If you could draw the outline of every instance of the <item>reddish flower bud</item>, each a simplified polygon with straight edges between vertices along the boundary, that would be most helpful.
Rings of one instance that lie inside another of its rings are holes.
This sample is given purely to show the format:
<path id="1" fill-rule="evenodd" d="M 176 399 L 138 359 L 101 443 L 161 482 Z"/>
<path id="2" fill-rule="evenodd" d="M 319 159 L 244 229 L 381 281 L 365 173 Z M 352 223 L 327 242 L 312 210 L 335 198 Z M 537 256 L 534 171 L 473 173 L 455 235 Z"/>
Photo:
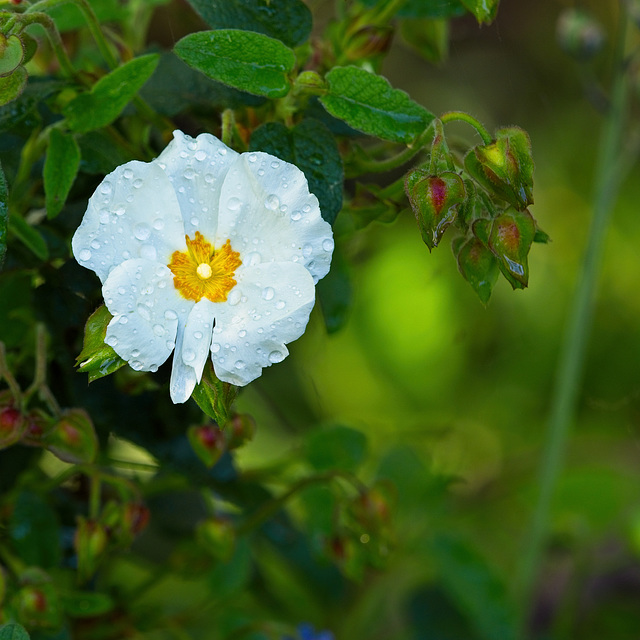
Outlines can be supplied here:
<path id="1" fill-rule="evenodd" d="M 473 235 L 466 238 L 460 238 L 453 242 L 452 248 L 457 260 L 458 269 L 467 282 L 471 285 L 483 304 L 487 304 L 499 275 L 498 263 L 495 257 L 483 242 Z"/>
<path id="2" fill-rule="evenodd" d="M 212 517 L 199 523 L 196 529 L 196 538 L 208 553 L 216 559 L 224 562 L 228 561 L 231 557 L 235 548 L 236 538 L 236 533 L 232 522 L 226 518 L 218 517 Z"/>
<path id="3" fill-rule="evenodd" d="M 14 405 L 10 395 L 3 393 L 0 399 L 0 449 L 6 448 L 18 442 L 22 436 L 26 428 L 26 422 L 22 414 Z"/>
<path id="4" fill-rule="evenodd" d="M 62 621 L 62 611 L 57 594 L 52 583 L 44 583 L 36 585 L 26 585 L 19 589 L 13 599 L 13 605 L 20 623 L 31 629 L 50 629 L 59 627 Z"/>
<path id="5" fill-rule="evenodd" d="M 71 409 L 64 412 L 61 417 L 47 434 L 44 441 L 47 449 L 63 461 L 75 464 L 93 462 L 97 454 L 98 448 L 98 442 L 92 421 L 88 414 L 83 409 Z"/>
<path id="6" fill-rule="evenodd" d="M 219 427 L 210 425 L 203 425 L 201 426 L 192 426 L 188 429 L 187 434 L 188 439 L 195 453 L 206 466 L 210 468 L 214 466 L 226 449 L 226 444 L 224 435 L 222 431 Z"/>
<path id="7" fill-rule="evenodd" d="M 235 414 L 225 427 L 224 434 L 225 434 L 227 447 L 230 450 L 238 448 L 243 445 L 252 440 L 256 431 L 256 423 L 252 416 L 245 414 Z"/>
<path id="8" fill-rule="evenodd" d="M 428 175 L 420 168 L 409 173 L 405 179 L 405 189 L 419 226 L 423 240 L 430 250 L 437 246 L 446 228 L 455 221 L 458 209 L 465 200 L 465 188 L 462 178 L 454 172 L 444 172 L 438 175 Z"/>
<path id="9" fill-rule="evenodd" d="M 491 194 L 507 202 L 519 210 L 523 210 L 533 203 L 532 191 L 533 185 L 533 173 L 534 165 L 531 152 L 531 144 L 528 134 L 523 130 L 517 127 L 509 127 L 496 132 L 496 139 L 492 144 L 478 146 L 468 152 L 465 158 L 465 168 L 474 179 Z"/>

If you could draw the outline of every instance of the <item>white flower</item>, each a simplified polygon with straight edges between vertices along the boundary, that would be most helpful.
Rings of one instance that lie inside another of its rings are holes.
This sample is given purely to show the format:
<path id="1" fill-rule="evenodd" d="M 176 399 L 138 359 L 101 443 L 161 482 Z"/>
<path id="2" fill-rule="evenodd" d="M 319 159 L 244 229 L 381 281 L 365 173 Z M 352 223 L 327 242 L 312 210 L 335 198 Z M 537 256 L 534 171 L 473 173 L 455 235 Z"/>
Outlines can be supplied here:
<path id="1" fill-rule="evenodd" d="M 200 380 L 207 357 L 211 356 L 216 375 L 224 381 L 243 386 L 260 376 L 262 368 L 283 360 L 289 352 L 285 345 L 303 335 L 315 297 L 315 283 L 328 272 L 334 245 L 331 228 L 321 217 L 317 198 L 309 192 L 304 174 L 295 166 L 262 152 L 238 154 L 210 134 L 201 134 L 196 140 L 176 130 L 172 141 L 158 158 L 149 163 L 133 161 L 119 167 L 105 178 L 89 201 L 85 216 L 72 241 L 73 254 L 80 264 L 95 271 L 102 282 L 105 303 L 113 317 L 108 326 L 105 340 L 134 370 L 155 371 L 175 350 L 169 392 L 174 403 L 186 402 Z"/>

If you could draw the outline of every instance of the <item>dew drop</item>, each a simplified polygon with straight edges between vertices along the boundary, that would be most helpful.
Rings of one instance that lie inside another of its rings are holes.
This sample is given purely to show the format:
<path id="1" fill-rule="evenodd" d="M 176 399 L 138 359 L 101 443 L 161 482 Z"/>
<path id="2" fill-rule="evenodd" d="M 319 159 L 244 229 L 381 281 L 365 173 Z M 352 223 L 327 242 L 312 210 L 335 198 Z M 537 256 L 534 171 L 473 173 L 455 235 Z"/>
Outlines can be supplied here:
<path id="1" fill-rule="evenodd" d="M 271 210 L 275 210 L 279 208 L 280 202 L 278 196 L 274 194 L 270 194 L 266 199 L 264 205 L 267 209 Z"/>
<path id="2" fill-rule="evenodd" d="M 160 337 L 164 335 L 165 331 L 164 327 L 160 324 L 155 324 L 153 327 L 153 331 L 156 336 Z"/>
<path id="3" fill-rule="evenodd" d="M 241 370 L 245 368 L 245 362 L 241 360 L 237 360 L 239 361 L 236 361 L 235 366 L 236 369 Z"/>
<path id="4" fill-rule="evenodd" d="M 211 352 L 213 353 L 217 353 L 220 351 L 221 347 L 222 346 L 218 343 L 212 343 L 211 346 Z"/>
<path id="5" fill-rule="evenodd" d="M 268 357 L 270 362 L 273 363 L 278 363 L 284 360 L 284 354 L 279 351 L 275 350 L 271 352 L 270 352 Z"/>
<path id="6" fill-rule="evenodd" d="M 184 363 L 185 362 L 191 362 L 195 359 L 196 355 L 194 351 L 191 349 L 188 349 L 184 350 L 182 355 Z"/>
<path id="7" fill-rule="evenodd" d="M 231 197 L 227 202 L 227 207 L 228 209 L 233 211 L 237 210 L 242 206 L 242 202 L 239 198 L 235 197 Z"/>
<path id="8" fill-rule="evenodd" d="M 174 320 L 178 317 L 175 311 L 174 311 L 170 309 L 165 311 L 164 315 L 165 319 L 170 320 Z"/>
<path id="9" fill-rule="evenodd" d="M 92 248 L 96 250 L 100 248 L 101 245 L 100 244 L 97 240 L 93 240 L 90 245 L 91 247 Z"/>
<path id="10" fill-rule="evenodd" d="M 265 287 L 262 292 L 262 297 L 263 299 L 268 301 L 272 299 L 274 297 L 275 293 L 274 289 L 271 287 Z"/>
<path id="11" fill-rule="evenodd" d="M 222 156 L 226 155 L 227 151 L 227 149 L 225 148 L 222 148 L 218 149 L 218 154 Z"/>
<path id="12" fill-rule="evenodd" d="M 175 342 L 174 342 L 170 340 L 166 342 L 166 346 L 169 351 L 172 351 L 175 347 Z"/>
<path id="13" fill-rule="evenodd" d="M 286 303 L 284 301 L 280 300 L 275 304 L 276 309 L 283 309 L 286 305 Z"/>
<path id="14" fill-rule="evenodd" d="M 165 224 L 164 220 L 161 218 L 156 218 L 153 223 L 153 225 L 154 229 L 158 230 L 162 230 L 164 228 Z"/>
<path id="15" fill-rule="evenodd" d="M 190 219 L 190 223 L 194 226 L 198 226 L 199 224 L 199 218 L 195 216 L 194 216 Z"/>
<path id="16" fill-rule="evenodd" d="M 126 289 L 124 287 L 120 287 L 118 288 L 118 292 L 120 295 L 124 295 L 126 293 Z"/>
<path id="17" fill-rule="evenodd" d="M 241 290 L 235 288 L 230 291 L 227 298 L 228 305 L 235 306 L 240 302 L 241 298 Z"/>
<path id="18" fill-rule="evenodd" d="M 108 210 L 104 208 L 99 210 L 99 220 L 101 224 L 108 224 L 110 219 L 110 215 L 109 210 Z"/>
<path id="19" fill-rule="evenodd" d="M 274 169 L 278 169 L 280 167 L 280 163 L 277 161 L 273 161 L 270 166 Z"/>
<path id="20" fill-rule="evenodd" d="M 119 216 L 122 216 L 125 212 L 125 208 L 122 206 L 120 206 L 115 209 L 114 208 L 114 213 Z"/>
<path id="21" fill-rule="evenodd" d="M 308 205 L 304 205 L 302 210 L 304 211 L 302 212 L 309 213 L 311 210 L 311 206 L 307 204 Z"/>
<path id="22" fill-rule="evenodd" d="M 108 181 L 104 180 L 106 181 L 103 181 L 100 187 L 100 193 L 107 195 L 111 193 L 112 191 L 112 184 Z"/>
<path id="23" fill-rule="evenodd" d="M 311 244 L 305 244 L 302 249 L 303 256 L 308 257 L 312 254 L 313 250 L 313 248 Z"/>
<path id="24" fill-rule="evenodd" d="M 149 227 L 146 223 L 138 223 L 133 227 L 134 236 L 139 240 L 143 241 L 150 237 L 151 231 Z"/>
<path id="25" fill-rule="evenodd" d="M 141 370 L 143 367 L 143 363 L 137 360 L 134 360 L 134 361 L 130 363 L 131 368 L 137 371 Z"/>
<path id="26" fill-rule="evenodd" d="M 199 331 L 197 331 L 193 333 L 194 337 L 194 338 L 198 340 L 202 339 L 203 335 L 203 333 Z"/>
<path id="27" fill-rule="evenodd" d="M 133 183 L 134 188 L 138 189 L 142 187 L 143 185 L 143 181 L 140 179 L 135 179 Z"/>
<path id="28" fill-rule="evenodd" d="M 333 251 L 334 247 L 334 243 L 333 239 L 327 238 L 322 243 L 322 247 L 325 251 L 329 252 Z"/>
<path id="29" fill-rule="evenodd" d="M 79 254 L 79 258 L 84 261 L 86 261 L 90 259 L 92 254 L 90 250 L 86 249 L 82 249 Z"/>
<path id="30" fill-rule="evenodd" d="M 120 317 L 119 322 L 120 324 L 124 325 L 128 323 L 128 319 L 126 315 L 125 317 L 124 315 Z"/>
<path id="31" fill-rule="evenodd" d="M 112 336 L 107 337 L 105 341 L 107 345 L 113 347 L 117 346 L 118 342 L 117 338 L 115 336 L 111 335 Z"/>
<path id="32" fill-rule="evenodd" d="M 296 221 L 300 220 L 302 216 L 301 212 L 298 210 L 296 210 L 292 212 L 291 216 L 291 220 Z"/>
<path id="33" fill-rule="evenodd" d="M 264 176 L 265 171 L 263 170 L 265 169 L 259 169 L 257 172 L 258 175 L 262 177 L 263 176 Z"/>
<path id="34" fill-rule="evenodd" d="M 122 256 L 124 260 L 126 260 L 130 259 L 130 252 L 126 250 L 125 249 L 122 253 Z"/>
<path id="35" fill-rule="evenodd" d="M 184 178 L 190 180 L 194 178 L 195 176 L 195 171 L 191 168 L 187 168 L 184 172 L 183 174 Z"/>
<path id="36" fill-rule="evenodd" d="M 140 354 L 140 350 L 136 349 L 134 349 L 131 354 L 134 358 L 137 358 Z"/>
<path id="37" fill-rule="evenodd" d="M 261 255 L 257 252 L 250 252 L 245 256 L 244 261 L 245 266 L 254 266 L 261 263 Z"/>
<path id="38" fill-rule="evenodd" d="M 213 174 L 209 173 L 206 173 L 204 177 L 205 182 L 209 184 L 213 183 L 215 178 L 214 178 Z"/>
<path id="39" fill-rule="evenodd" d="M 201 150 L 199 150 L 193 155 L 195 155 L 195 159 L 200 162 L 206 159 L 207 155 L 205 151 Z"/>
<path id="40" fill-rule="evenodd" d="M 154 364 L 150 364 L 152 365 L 149 365 L 149 371 L 153 373 L 157 372 L 158 368 L 158 365 Z"/>
<path id="41" fill-rule="evenodd" d="M 241 330 L 238 335 L 242 338 L 246 336 L 246 330 Z"/>
<path id="42" fill-rule="evenodd" d="M 145 320 L 149 321 L 150 319 L 150 315 L 149 311 L 145 305 L 139 304 L 138 303 L 137 308 L 138 314 Z"/>

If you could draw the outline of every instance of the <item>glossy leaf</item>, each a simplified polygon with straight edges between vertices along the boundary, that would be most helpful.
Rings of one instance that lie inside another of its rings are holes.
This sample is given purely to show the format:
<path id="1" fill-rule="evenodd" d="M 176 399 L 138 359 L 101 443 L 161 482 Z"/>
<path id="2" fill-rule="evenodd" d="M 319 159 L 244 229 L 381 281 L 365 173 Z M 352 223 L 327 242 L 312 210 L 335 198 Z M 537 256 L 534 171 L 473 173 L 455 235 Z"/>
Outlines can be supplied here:
<path id="1" fill-rule="evenodd" d="M 501 0 L 460 0 L 465 7 L 474 15 L 479 23 L 491 23 L 495 18 L 497 13 L 499 2 Z"/>
<path id="2" fill-rule="evenodd" d="M 22 218 L 18 216 L 12 216 L 9 221 L 9 228 L 13 235 L 14 235 L 41 260 L 47 260 L 49 256 L 49 249 L 46 242 L 43 237 L 37 229 L 31 226 Z"/>
<path id="3" fill-rule="evenodd" d="M 386 78 L 352 66 L 350 67 L 334 67 L 326 76 L 328 87 L 328 93 L 319 99 L 330 114 L 344 121 L 350 126 L 362 132 L 395 142 L 409 144 L 424 131 L 434 117 L 429 111 L 412 100 L 405 91 L 392 88 Z"/>
<path id="4" fill-rule="evenodd" d="M 30 640 L 30 636 L 24 627 L 16 623 L 10 623 L 5 625 L 0 626 L 0 640 Z"/>
<path id="5" fill-rule="evenodd" d="M 7 247 L 8 213 L 8 189 L 6 179 L 1 164 L 0 165 L 0 269 L 1 271 L 5 259 Z"/>
<path id="6" fill-rule="evenodd" d="M 289 92 L 291 85 L 289 76 L 296 63 L 294 52 L 279 41 L 259 33 L 232 29 L 193 33 L 184 37 L 175 45 L 174 52 L 188 64 L 213 79 L 240 90 L 270 98 L 281 98 Z"/>
<path id="7" fill-rule="evenodd" d="M 12 35 L 7 38 L 0 33 L 0 77 L 11 74 L 22 62 L 24 57 L 24 50 L 22 42 L 16 35 Z"/>
<path id="8" fill-rule="evenodd" d="M 72 135 L 63 133 L 59 129 L 53 128 L 50 133 L 49 142 L 43 172 L 45 195 L 45 203 L 48 218 L 51 219 L 57 216 L 62 209 L 78 172 L 80 161 L 80 151 L 77 143 Z"/>
<path id="9" fill-rule="evenodd" d="M 89 318 L 85 326 L 83 349 L 76 359 L 79 371 L 89 373 L 89 383 L 110 374 L 127 364 L 109 345 L 104 342 L 108 325 L 112 317 L 105 305 L 101 305 Z"/>
<path id="10" fill-rule="evenodd" d="M 314 119 L 307 119 L 291 129 L 280 123 L 268 123 L 258 128 L 252 135 L 250 145 L 251 150 L 267 152 L 295 165 L 304 172 L 309 184 L 309 189 L 319 200 L 322 217 L 332 225 L 342 206 L 344 171 L 341 157 L 335 139 L 326 126 Z"/>
<path id="11" fill-rule="evenodd" d="M 154 71 L 159 61 L 159 54 L 147 54 L 133 59 L 100 79 L 92 88 L 90 92 L 79 95 L 67 105 L 63 111 L 69 126 L 73 131 L 82 133 L 101 128 L 113 122 L 135 96 Z"/>
<path id="12" fill-rule="evenodd" d="M 310 34 L 312 25 L 312 13 L 302 0 L 271 0 L 267 3 L 263 0 L 187 0 L 209 25 L 214 29 L 239 29 L 261 33 L 268 36 L 279 40 L 290 47 L 298 46 L 307 40 Z"/>
<path id="13" fill-rule="evenodd" d="M 312 431 L 307 437 L 306 446 L 307 459 L 316 470 L 323 471 L 334 469 L 339 469 L 355 471 L 364 460 L 367 448 L 366 436 L 361 432 L 345 426 L 333 426 Z"/>
<path id="14" fill-rule="evenodd" d="M 28 75 L 24 67 L 18 67 L 14 72 L 9 75 L 4 77 L 0 77 L 0 106 L 5 105 L 18 98 L 23 91 L 27 83 Z"/>

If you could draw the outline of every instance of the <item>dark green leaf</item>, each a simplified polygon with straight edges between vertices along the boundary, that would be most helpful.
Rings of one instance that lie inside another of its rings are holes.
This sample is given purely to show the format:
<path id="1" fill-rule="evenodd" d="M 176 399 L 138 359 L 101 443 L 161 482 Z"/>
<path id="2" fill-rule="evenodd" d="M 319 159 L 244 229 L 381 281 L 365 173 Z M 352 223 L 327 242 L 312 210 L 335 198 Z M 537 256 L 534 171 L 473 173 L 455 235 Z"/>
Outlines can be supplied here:
<path id="1" fill-rule="evenodd" d="M 21 41 L 16 35 L 12 35 L 7 38 L 0 34 L 0 76 L 5 76 L 11 74 L 22 62 L 24 55 L 24 49 Z"/>
<path id="2" fill-rule="evenodd" d="M 461 0 L 462 4 L 474 15 L 479 23 L 489 23 L 493 21 L 497 13 L 499 0 Z"/>
<path id="3" fill-rule="evenodd" d="M 465 13 L 465 8 L 460 0 L 406 0 L 397 13 L 397 17 L 410 18 L 450 18 L 460 16 Z M 364 0 L 366 6 L 382 5 L 388 0 Z"/>
<path id="4" fill-rule="evenodd" d="M 88 174 L 105 175 L 109 173 L 120 165 L 125 163 L 131 159 L 125 150 L 117 144 L 111 136 L 104 131 L 99 130 L 90 132 L 86 134 L 79 136 L 78 143 L 81 154 L 80 167 L 80 171 Z"/>
<path id="5" fill-rule="evenodd" d="M 332 225 L 342 206 L 342 198 L 344 174 L 342 160 L 334 138 L 326 126 L 316 120 L 306 119 L 291 130 L 279 123 L 268 123 L 258 128 L 252 135 L 250 145 L 251 150 L 265 151 L 297 166 L 302 170 L 308 181 L 310 191 L 318 197 L 322 217 Z"/>
<path id="6" fill-rule="evenodd" d="M 313 467 L 319 471 L 338 469 L 353 471 L 361 464 L 365 457 L 367 446 L 366 436 L 361 432 L 342 425 L 314 430 L 308 435 L 306 443 L 306 452 L 307 458 Z"/>
<path id="7" fill-rule="evenodd" d="M 356 67 L 334 67 L 326 76 L 330 91 L 319 99 L 327 111 L 356 129 L 383 139 L 401 143 L 409 144 L 424 131 L 434 117 L 429 111 L 412 100 L 404 91 L 392 88 L 385 78 Z"/>
<path id="8" fill-rule="evenodd" d="M 15 550 L 22 561 L 27 565 L 39 566 L 45 569 L 57 566 L 60 560 L 59 529 L 55 513 L 42 496 L 34 492 L 28 491 L 23 491 L 18 494 L 10 520 L 9 531 Z"/>
<path id="9" fill-rule="evenodd" d="M 0 132 L 10 131 L 14 132 L 18 125 L 27 119 L 33 112 L 38 104 L 54 92 L 64 86 L 63 82 L 47 79 L 41 79 L 36 77 L 31 79 L 21 96 L 11 103 L 0 106 Z M 31 129 L 28 122 L 25 127 Z"/>
<path id="10" fill-rule="evenodd" d="M 290 47 L 298 46 L 307 40 L 310 34 L 312 25 L 312 16 L 308 7 L 300 0 L 187 0 L 212 29 L 238 29 L 257 32 L 279 40 Z"/>
<path id="11" fill-rule="evenodd" d="M 63 133 L 59 129 L 53 128 L 50 133 L 49 142 L 43 172 L 45 196 L 45 204 L 48 218 L 52 219 L 58 215 L 63 207 L 77 174 L 80 161 L 80 151 L 77 143 L 72 135 Z"/>
<path id="12" fill-rule="evenodd" d="M 230 29 L 221 30 L 193 33 L 181 39 L 175 46 L 175 53 L 188 64 L 213 79 L 243 91 L 271 98 L 284 97 L 289 91 L 292 84 L 289 76 L 296 63 L 294 52 L 279 41 L 259 33 Z"/>
<path id="13" fill-rule="evenodd" d="M 352 297 L 352 288 L 348 266 L 341 253 L 336 248 L 333 254 L 331 268 L 328 274 L 317 284 L 316 289 L 326 327 L 329 334 L 336 332 L 343 327 L 347 319 Z"/>
<path id="14" fill-rule="evenodd" d="M 440 568 L 440 579 L 444 588 L 458 605 L 469 617 L 470 621 L 485 640 L 516 640 L 516 621 L 513 608 L 508 600 L 505 586 L 491 570 L 484 559 L 468 546 L 451 536 L 441 535 L 434 542 L 434 550 L 437 562 Z"/>
<path id="15" fill-rule="evenodd" d="M 542 243 L 546 244 L 551 242 L 551 237 L 545 232 L 541 228 L 537 228 L 534 235 L 533 242 L 538 243 Z M 1 266 L 1 261 L 0 264 Z"/>
<path id="16" fill-rule="evenodd" d="M 102 615 L 110 611 L 114 608 L 114 602 L 108 595 L 99 593 L 85 592 L 73 592 L 63 596 L 62 601 L 66 614 L 75 618 L 87 618 Z"/>
<path id="17" fill-rule="evenodd" d="M 219 598 L 228 597 L 241 591 L 247 584 L 249 580 L 251 572 L 251 553 L 247 537 L 243 537 L 238 540 L 233 556 L 229 562 L 218 564 L 214 570 L 210 574 L 209 582 L 211 590 L 215 597 Z"/>
<path id="18" fill-rule="evenodd" d="M 103 127 L 114 121 L 153 73 L 159 60 L 159 54 L 147 54 L 133 59 L 100 79 L 92 88 L 90 92 L 79 95 L 67 105 L 63 112 L 71 129 L 82 133 Z"/>
<path id="19" fill-rule="evenodd" d="M 27 83 L 28 75 L 24 67 L 18 67 L 11 75 L 4 77 L 0 77 L 0 106 L 5 105 L 19 97 L 23 91 Z"/>
<path id="20" fill-rule="evenodd" d="M 127 363 L 108 345 L 104 342 L 108 325 L 112 317 L 105 305 L 101 305 L 89 318 L 85 326 L 83 349 L 76 359 L 80 371 L 89 373 L 89 383 L 114 372 Z"/>
<path id="21" fill-rule="evenodd" d="M 20 625 L 16 623 L 10 623 L 0 627 L 0 640 L 30 640 L 30 637 L 26 630 Z"/>
<path id="22" fill-rule="evenodd" d="M 15 236 L 41 260 L 47 260 L 49 256 L 49 249 L 43 237 L 38 230 L 31 226 L 22 218 L 18 216 L 14 216 L 9 218 L 9 229 Z"/>
<path id="23" fill-rule="evenodd" d="M 1 164 L 0 167 L 0 271 L 3 267 L 7 246 L 8 213 L 8 190 L 5 176 Z"/>

